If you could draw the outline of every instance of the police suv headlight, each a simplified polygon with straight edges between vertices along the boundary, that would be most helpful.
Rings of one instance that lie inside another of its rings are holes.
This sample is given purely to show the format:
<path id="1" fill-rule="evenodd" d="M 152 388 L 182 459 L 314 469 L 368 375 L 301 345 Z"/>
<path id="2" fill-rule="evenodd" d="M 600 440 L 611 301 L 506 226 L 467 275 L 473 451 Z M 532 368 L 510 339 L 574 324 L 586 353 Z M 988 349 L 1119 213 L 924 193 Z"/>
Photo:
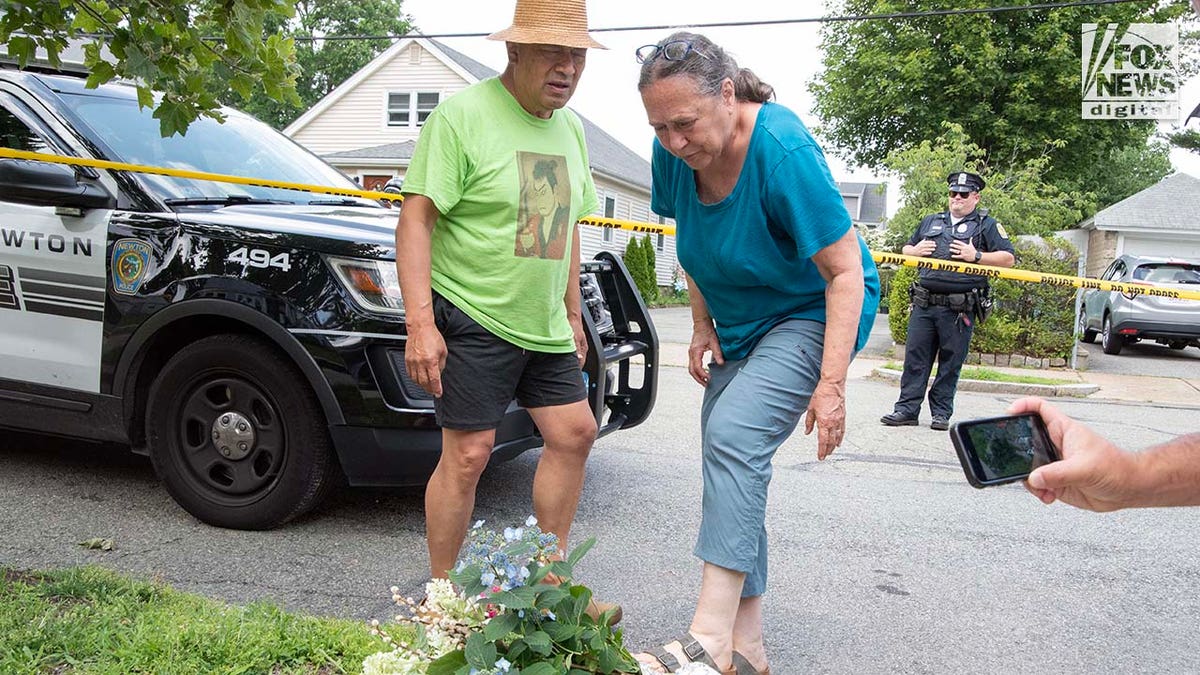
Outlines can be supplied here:
<path id="1" fill-rule="evenodd" d="M 347 289 L 354 300 L 360 307 L 368 311 L 399 315 L 404 315 L 404 307 L 395 264 L 390 261 L 366 260 L 334 257 L 330 256 L 328 260 L 341 284 Z"/>

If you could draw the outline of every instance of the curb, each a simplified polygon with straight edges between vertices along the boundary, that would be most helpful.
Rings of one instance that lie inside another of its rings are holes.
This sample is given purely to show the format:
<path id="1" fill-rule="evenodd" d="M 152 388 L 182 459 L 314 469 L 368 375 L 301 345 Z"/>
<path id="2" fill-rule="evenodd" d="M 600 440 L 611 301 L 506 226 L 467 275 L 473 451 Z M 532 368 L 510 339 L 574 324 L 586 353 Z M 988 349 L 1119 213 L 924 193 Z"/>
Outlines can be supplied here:
<path id="1" fill-rule="evenodd" d="M 957 389 L 963 391 L 967 391 L 1024 395 L 1033 395 L 1047 397 L 1071 397 L 1084 398 L 1101 390 L 1099 385 L 1084 383 L 1054 385 L 959 379 Z M 872 370 L 871 378 L 898 383 L 902 376 L 900 371 L 877 367 Z"/>

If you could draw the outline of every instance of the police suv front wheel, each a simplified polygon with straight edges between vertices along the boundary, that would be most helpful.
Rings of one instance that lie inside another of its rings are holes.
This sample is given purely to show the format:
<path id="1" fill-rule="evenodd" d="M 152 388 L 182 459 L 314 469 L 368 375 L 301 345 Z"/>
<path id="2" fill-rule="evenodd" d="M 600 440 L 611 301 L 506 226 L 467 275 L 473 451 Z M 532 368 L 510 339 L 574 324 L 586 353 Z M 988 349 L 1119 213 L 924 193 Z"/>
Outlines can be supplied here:
<path id="1" fill-rule="evenodd" d="M 170 358 L 150 388 L 145 428 L 153 467 L 171 495 L 186 511 L 207 524 L 238 529 L 258 530 L 274 528 L 313 508 L 337 480 L 338 470 L 319 404 L 295 367 L 267 343 L 255 337 L 240 335 L 216 335 L 197 341 Z"/>

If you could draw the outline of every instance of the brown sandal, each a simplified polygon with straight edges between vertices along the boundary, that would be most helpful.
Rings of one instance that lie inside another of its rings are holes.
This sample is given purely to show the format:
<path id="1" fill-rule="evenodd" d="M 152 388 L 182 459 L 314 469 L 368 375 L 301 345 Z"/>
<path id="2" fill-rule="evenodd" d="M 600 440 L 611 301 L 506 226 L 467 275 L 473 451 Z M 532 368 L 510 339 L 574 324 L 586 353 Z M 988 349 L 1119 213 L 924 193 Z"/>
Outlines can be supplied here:
<path id="1" fill-rule="evenodd" d="M 734 667 L 736 675 L 770 675 L 770 670 L 769 666 L 760 672 L 740 653 L 735 650 L 732 654 L 732 663 Z"/>
<path id="2" fill-rule="evenodd" d="M 665 668 L 667 673 L 676 673 L 682 665 L 676 657 L 666 650 L 666 644 L 676 642 L 681 646 L 681 650 L 690 663 L 698 662 L 708 666 L 724 675 L 738 675 L 740 672 L 735 665 L 724 671 L 720 671 L 712 657 L 696 639 L 690 633 L 686 633 L 681 636 L 665 644 L 644 652 L 654 658 Z"/>

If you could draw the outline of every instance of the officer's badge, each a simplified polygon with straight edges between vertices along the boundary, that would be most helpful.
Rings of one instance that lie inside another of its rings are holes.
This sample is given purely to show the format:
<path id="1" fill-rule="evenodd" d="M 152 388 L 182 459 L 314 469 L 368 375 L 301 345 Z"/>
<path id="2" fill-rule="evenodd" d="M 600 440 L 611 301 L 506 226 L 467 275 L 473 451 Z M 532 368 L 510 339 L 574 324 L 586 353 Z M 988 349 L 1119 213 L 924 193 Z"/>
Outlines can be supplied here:
<path id="1" fill-rule="evenodd" d="M 967 226 L 964 222 L 963 224 L 959 224 L 957 227 L 957 231 L 960 233 L 966 232 L 967 228 Z"/>
<path id="2" fill-rule="evenodd" d="M 136 294 L 144 279 L 149 261 L 151 248 L 147 243 L 134 239 L 122 239 L 114 242 L 111 266 L 111 273 L 114 291 L 120 294 L 131 295 Z"/>
<path id="3" fill-rule="evenodd" d="M 997 221 L 996 226 L 997 230 L 1000 236 L 1005 239 L 1010 239 L 1003 225 L 998 222 Z"/>

